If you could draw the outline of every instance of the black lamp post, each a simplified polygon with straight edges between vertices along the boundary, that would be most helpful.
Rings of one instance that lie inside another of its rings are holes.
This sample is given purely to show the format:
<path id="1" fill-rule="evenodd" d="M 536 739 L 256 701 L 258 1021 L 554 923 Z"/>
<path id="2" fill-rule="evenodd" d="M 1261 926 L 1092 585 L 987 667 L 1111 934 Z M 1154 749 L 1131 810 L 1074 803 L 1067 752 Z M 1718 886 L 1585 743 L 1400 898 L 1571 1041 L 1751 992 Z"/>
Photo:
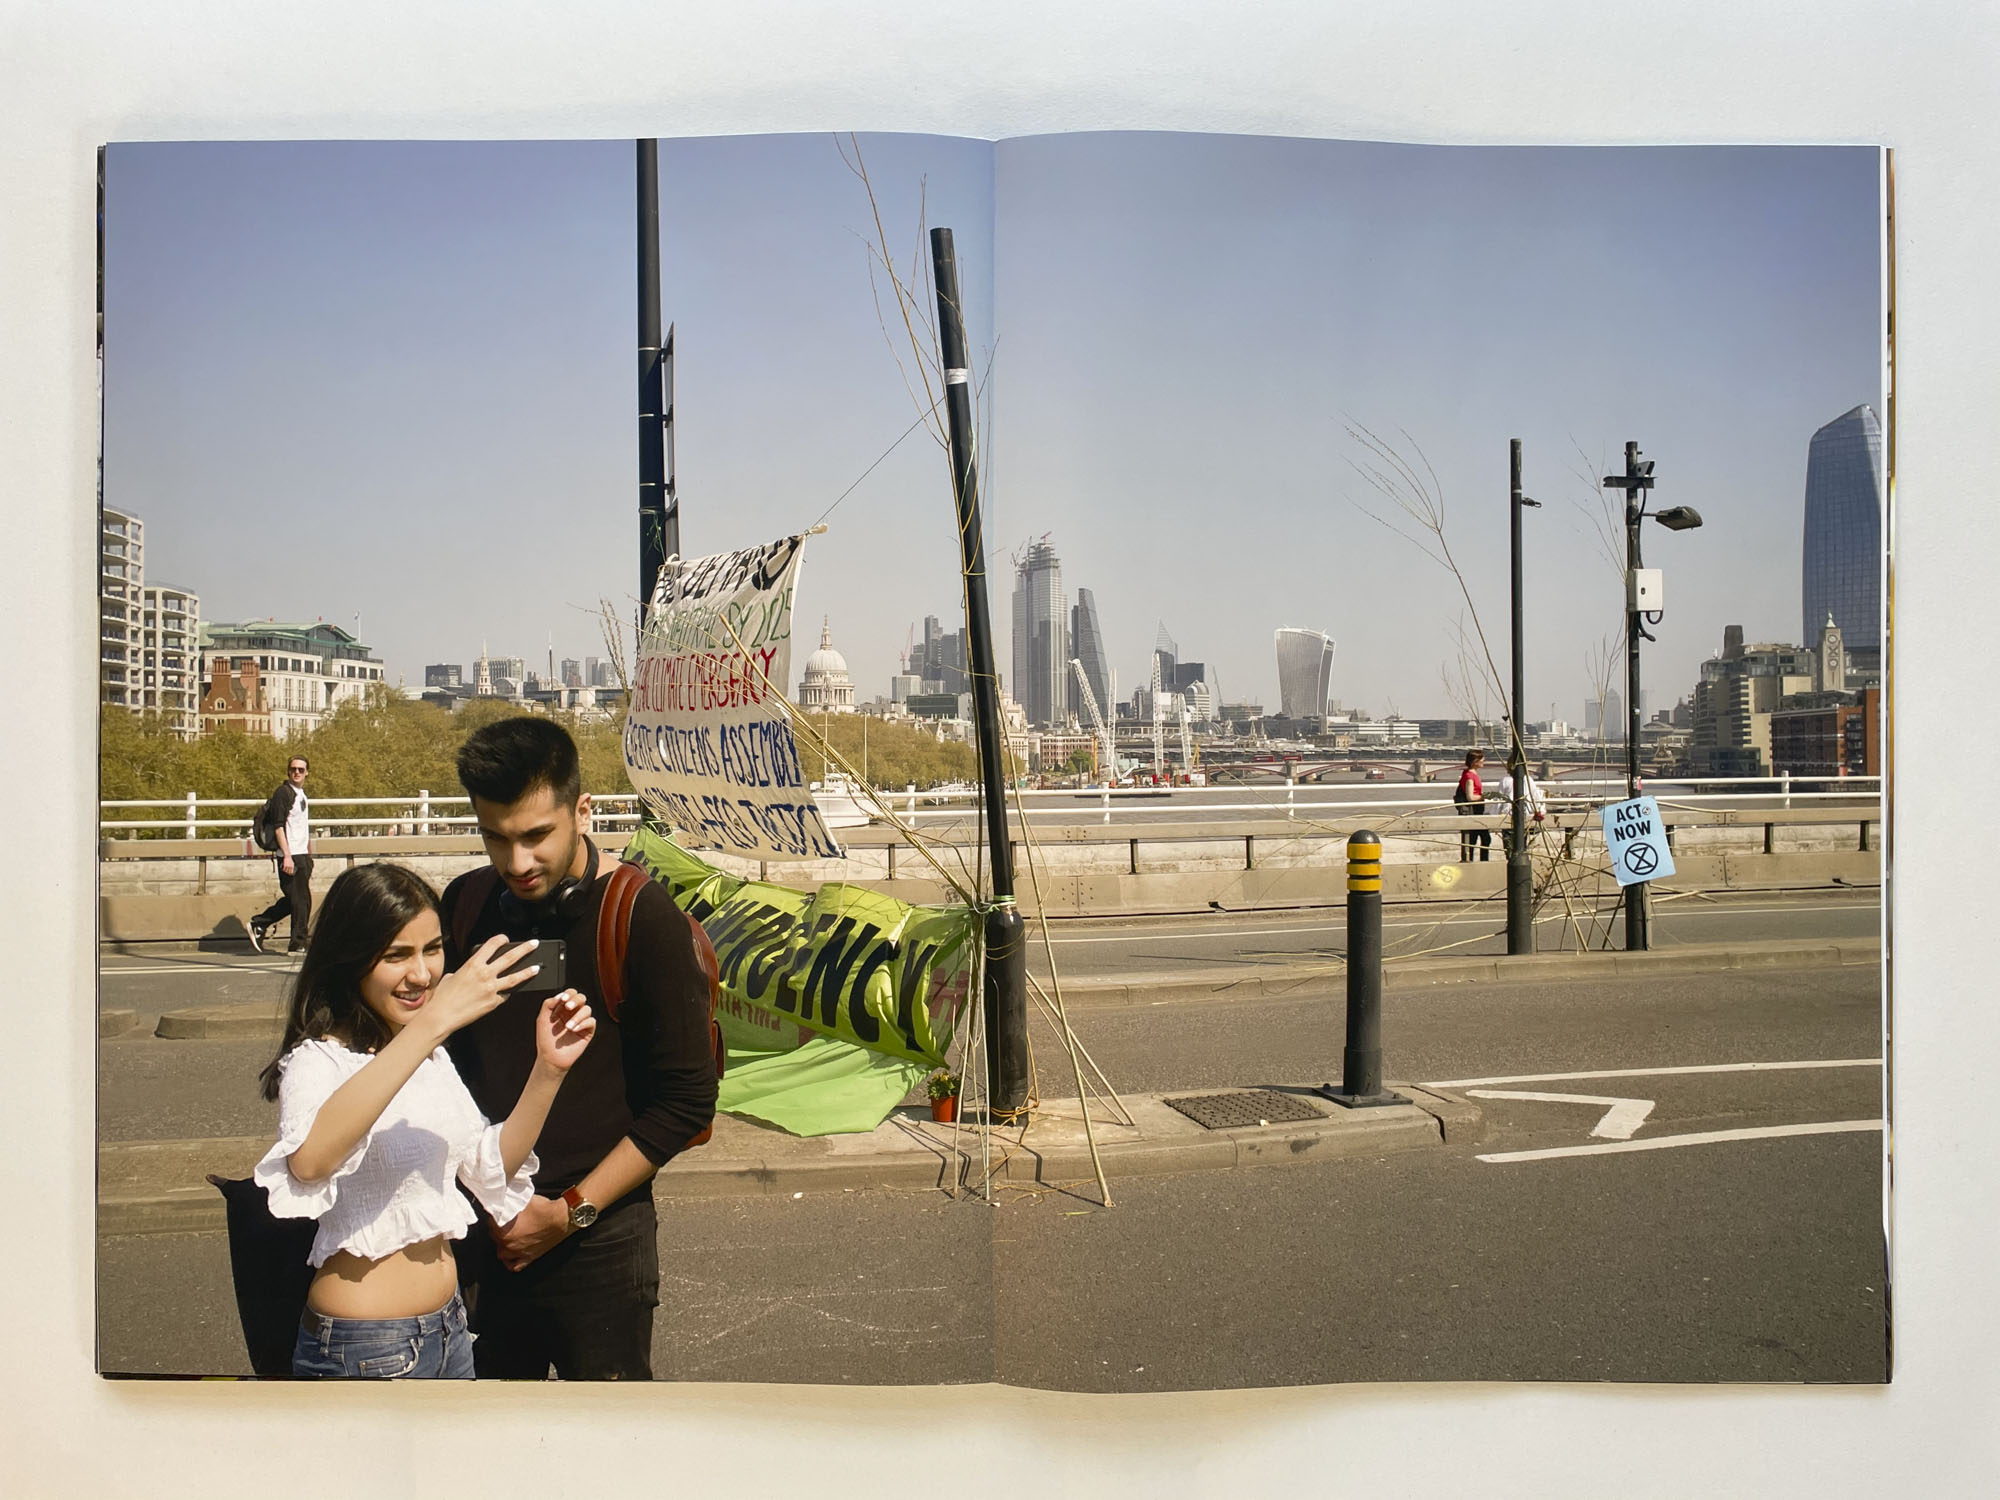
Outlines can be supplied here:
<path id="1" fill-rule="evenodd" d="M 1524 631 L 1522 605 L 1522 513 L 1525 506 L 1539 508 L 1540 503 L 1522 494 L 1522 441 L 1512 438 L 1510 448 L 1511 652 L 1511 699 L 1508 768 L 1515 794 L 1511 801 L 1507 861 L 1507 951 L 1510 956 L 1534 952 L 1532 916 L 1532 864 L 1526 841 L 1528 798 L 1524 734 Z"/>
<path id="2" fill-rule="evenodd" d="M 1659 604 L 1642 596 L 1641 522 L 1648 516 L 1673 531 L 1701 527 L 1703 518 L 1690 506 L 1677 506 L 1652 514 L 1645 509 L 1645 492 L 1654 487 L 1654 461 L 1640 460 L 1637 442 L 1625 443 L 1625 473 L 1604 477 L 1604 487 L 1622 489 L 1625 494 L 1627 623 L 1627 800 L 1640 795 L 1640 640 L 1653 639 L 1644 627 L 1647 617 L 1658 623 Z M 1625 886 L 1626 950 L 1637 951 L 1649 948 L 1647 881 Z"/>

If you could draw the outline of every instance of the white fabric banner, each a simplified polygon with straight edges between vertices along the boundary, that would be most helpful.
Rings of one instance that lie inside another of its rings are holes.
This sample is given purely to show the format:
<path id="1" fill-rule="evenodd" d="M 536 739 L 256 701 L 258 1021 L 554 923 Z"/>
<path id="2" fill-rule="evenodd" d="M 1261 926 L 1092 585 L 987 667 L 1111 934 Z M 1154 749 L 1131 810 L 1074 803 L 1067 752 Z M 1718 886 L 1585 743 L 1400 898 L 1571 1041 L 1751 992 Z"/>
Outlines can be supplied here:
<path id="1" fill-rule="evenodd" d="M 803 779 L 793 728 L 781 701 L 789 678 L 792 602 L 805 536 L 798 534 L 758 547 L 691 560 L 671 559 L 662 567 L 641 641 L 623 743 L 629 779 L 643 800 L 686 847 L 719 849 L 776 862 L 842 857 Z"/>

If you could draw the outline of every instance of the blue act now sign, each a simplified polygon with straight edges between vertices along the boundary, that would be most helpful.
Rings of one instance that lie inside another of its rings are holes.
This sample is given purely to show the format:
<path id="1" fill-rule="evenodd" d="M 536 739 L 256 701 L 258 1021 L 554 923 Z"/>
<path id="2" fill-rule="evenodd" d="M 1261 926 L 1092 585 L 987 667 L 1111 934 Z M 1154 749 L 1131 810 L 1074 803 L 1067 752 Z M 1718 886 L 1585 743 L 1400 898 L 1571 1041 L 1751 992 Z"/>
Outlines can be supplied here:
<path id="1" fill-rule="evenodd" d="M 1676 871 L 1655 797 L 1645 796 L 1601 808 L 1600 818 L 1614 876 L 1621 887 L 1672 876 Z"/>

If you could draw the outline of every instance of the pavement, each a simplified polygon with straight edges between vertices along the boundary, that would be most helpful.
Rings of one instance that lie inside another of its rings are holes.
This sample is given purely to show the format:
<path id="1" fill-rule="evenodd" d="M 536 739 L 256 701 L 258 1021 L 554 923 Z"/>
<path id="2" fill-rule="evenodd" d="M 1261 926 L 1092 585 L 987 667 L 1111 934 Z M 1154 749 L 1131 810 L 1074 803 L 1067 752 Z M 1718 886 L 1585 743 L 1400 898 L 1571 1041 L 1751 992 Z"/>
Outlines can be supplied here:
<path id="1" fill-rule="evenodd" d="M 717 1116 L 711 1142 L 675 1160 L 658 1178 L 660 1192 L 685 1197 L 752 1195 L 794 1196 L 863 1187 L 974 1191 L 984 1182 L 1095 1189 L 1092 1141 L 1108 1178 L 1295 1163 L 1401 1151 L 1478 1138 L 1480 1107 L 1458 1096 L 1395 1083 L 1408 1102 L 1349 1110 L 1318 1095 L 1316 1085 L 1183 1091 L 1091 1100 L 1088 1118 L 1076 1099 L 1042 1100 L 1028 1126 L 997 1126 L 986 1145 L 972 1126 L 935 1123 L 925 1108 L 901 1107 L 869 1134 L 803 1138 L 731 1116 Z M 260 1137 L 105 1143 L 99 1149 L 99 1234 L 182 1233 L 223 1226 L 222 1199 L 205 1176 L 245 1177 L 271 1143 Z M 1167 1103 L 1170 1098 L 1229 1096 L 1249 1112 L 1310 1114 L 1310 1118 L 1210 1129 Z"/>
<path id="2" fill-rule="evenodd" d="M 1320 1163 L 1343 1157 L 1410 1151 L 1479 1139 L 1485 1127 L 1481 1105 L 1459 1093 L 1389 1081 L 1409 1102 L 1348 1110 L 1320 1096 L 1321 1078 L 1243 1089 L 1187 1088 L 1091 1100 L 1088 1115 L 1076 1098 L 1041 1100 L 1027 1126 L 998 1126 L 985 1139 L 972 1125 L 937 1125 L 922 1107 L 902 1107 L 869 1134 L 802 1138 L 750 1121 L 719 1115 L 711 1143 L 674 1161 L 659 1179 L 663 1192 L 685 1196 L 788 1196 L 866 1188 L 974 1191 L 984 1182 L 1095 1188 L 1094 1152 L 1108 1178 Z M 1879 965 L 1880 940 L 1751 942 L 1647 952 L 1416 959 L 1385 964 L 1384 985 L 1389 991 L 1494 980 L 1565 982 L 1657 975 Z M 105 1142 L 99 1147 L 99 1231 L 104 1236 L 219 1229 L 223 1203 L 205 1176 L 244 1177 L 270 1143 L 264 1136 Z M 1081 1006 L 1282 998 L 1341 975 L 1338 962 L 1215 967 L 1064 983 L 1064 1002 Z M 156 1035 L 179 1039 L 276 1040 L 279 1014 L 268 1001 L 169 1010 L 158 1018 Z M 1209 1129 L 1168 1101 L 1217 1094 L 1230 1096 L 1245 1122 Z M 116 1035 L 138 1024 L 133 1011 L 105 1011 L 102 1034 Z"/>

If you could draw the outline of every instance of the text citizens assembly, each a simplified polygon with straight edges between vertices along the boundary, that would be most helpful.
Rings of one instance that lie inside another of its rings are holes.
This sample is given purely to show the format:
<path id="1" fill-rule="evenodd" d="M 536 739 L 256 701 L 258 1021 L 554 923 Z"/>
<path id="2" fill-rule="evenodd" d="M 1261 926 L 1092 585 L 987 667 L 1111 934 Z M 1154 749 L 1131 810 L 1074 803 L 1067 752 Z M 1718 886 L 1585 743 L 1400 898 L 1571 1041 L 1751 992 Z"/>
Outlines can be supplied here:
<path id="1" fill-rule="evenodd" d="M 805 538 L 802 533 L 759 546 L 693 560 L 670 559 L 661 570 L 640 647 L 623 751 L 631 781 L 646 805 L 689 846 L 719 848 L 769 861 L 841 858 L 806 785 L 782 693 L 790 672 L 792 601 Z"/>

